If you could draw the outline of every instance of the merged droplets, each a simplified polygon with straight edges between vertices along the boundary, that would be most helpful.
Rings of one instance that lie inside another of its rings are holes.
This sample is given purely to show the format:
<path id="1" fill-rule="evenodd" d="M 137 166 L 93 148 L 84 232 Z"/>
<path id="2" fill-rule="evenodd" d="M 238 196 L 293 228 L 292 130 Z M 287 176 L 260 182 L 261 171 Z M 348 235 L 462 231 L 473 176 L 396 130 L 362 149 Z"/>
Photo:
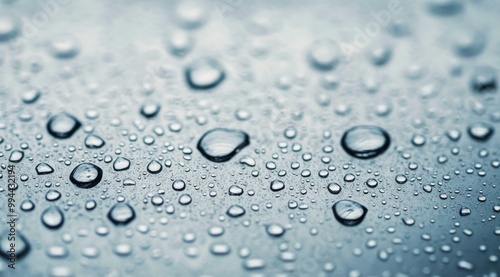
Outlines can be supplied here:
<path id="1" fill-rule="evenodd" d="M 57 229 L 61 227 L 63 225 L 64 221 L 64 216 L 62 212 L 58 207 L 54 206 L 53 206 L 44 210 L 41 215 L 41 220 L 44 226 L 45 225 L 47 228 L 52 229 Z"/>
<path id="2" fill-rule="evenodd" d="M 67 113 L 63 112 L 50 117 L 46 127 L 49 134 L 56 138 L 61 139 L 65 139 L 70 137 L 80 128 L 81 124 L 75 117 Z"/>
<path id="3" fill-rule="evenodd" d="M 88 189 L 94 187 L 102 180 L 103 172 L 101 168 L 91 163 L 82 163 L 73 169 L 70 175 L 70 181 L 78 187 L 81 188 Z"/>
<path id="4" fill-rule="evenodd" d="M 226 74 L 224 69 L 220 63 L 217 60 L 209 58 L 204 58 L 195 61 L 190 64 L 185 70 L 185 77 L 187 82 L 192 89 L 201 90 L 205 90 L 209 89 L 214 88 L 220 84 L 225 78 Z"/>
<path id="5" fill-rule="evenodd" d="M 350 200 L 342 200 L 335 203 L 332 208 L 335 218 L 342 224 L 348 226 L 354 226 L 360 224 L 363 220 L 367 212 L 368 211 L 366 207 L 354 201 Z"/>
<path id="6" fill-rule="evenodd" d="M 374 126 L 356 126 L 346 131 L 341 140 L 341 144 L 345 151 L 352 156 L 362 159 L 368 159 L 373 158 L 385 152 L 388 148 L 390 144 L 390 138 L 387 132 L 382 128 Z"/>
<path id="7" fill-rule="evenodd" d="M 470 124 L 467 130 L 469 135 L 474 139 L 480 141 L 485 141 L 489 139 L 493 134 L 494 130 L 493 126 L 487 123 L 481 122 Z"/>
<path id="8" fill-rule="evenodd" d="M 116 203 L 110 210 L 108 213 L 108 219 L 116 225 L 126 225 L 132 221 L 135 217 L 135 211 L 129 204 L 121 202 L 120 203 Z"/>
<path id="9" fill-rule="evenodd" d="M 242 131 L 219 128 L 215 128 L 205 133 L 200 139 L 197 146 L 198 149 L 204 157 L 214 162 L 224 162 L 229 160 L 250 143 L 248 135 Z"/>

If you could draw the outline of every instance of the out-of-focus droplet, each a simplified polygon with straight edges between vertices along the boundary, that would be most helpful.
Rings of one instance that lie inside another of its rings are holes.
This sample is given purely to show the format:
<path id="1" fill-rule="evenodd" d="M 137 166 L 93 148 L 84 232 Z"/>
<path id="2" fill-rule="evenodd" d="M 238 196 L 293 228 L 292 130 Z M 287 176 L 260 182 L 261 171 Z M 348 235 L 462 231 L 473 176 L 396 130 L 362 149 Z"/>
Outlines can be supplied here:
<path id="1" fill-rule="evenodd" d="M 80 50 L 80 42 L 77 38 L 72 35 L 66 34 L 62 34 L 52 39 L 49 44 L 49 48 L 52 55 L 57 58 L 63 59 L 67 59 L 72 58 L 79 54 Z"/>
<path id="2" fill-rule="evenodd" d="M 55 206 L 51 206 L 42 212 L 41 216 L 41 220 L 44 225 L 48 228 L 53 229 L 57 229 L 61 227 L 63 225 L 64 221 L 64 216 L 62 212 L 59 208 Z"/>
<path id="3" fill-rule="evenodd" d="M 309 63 L 316 69 L 324 71 L 331 70 L 337 65 L 340 60 L 341 54 L 339 47 L 332 41 L 328 39 L 323 39 L 314 42 L 311 46 L 308 51 L 308 55 Z"/>
<path id="4" fill-rule="evenodd" d="M 84 142 L 85 146 L 90 149 L 98 149 L 104 146 L 105 145 L 105 141 L 100 137 L 94 134 L 89 134 L 86 138 Z"/>
<path id="5" fill-rule="evenodd" d="M 110 210 L 108 213 L 108 219 L 116 225 L 126 225 L 132 221 L 135 217 L 135 211 L 129 204 L 121 202 L 120 203 L 116 203 Z"/>
<path id="6" fill-rule="evenodd" d="M 468 130 L 468 134 L 474 139 L 480 141 L 487 141 L 494 133 L 494 127 L 491 125 L 487 123 L 483 122 L 479 122 L 469 125 Z"/>
<path id="7" fill-rule="evenodd" d="M 185 71 L 185 77 L 186 81 L 191 88 L 197 90 L 206 90 L 214 88 L 218 86 L 225 79 L 226 75 L 225 70 L 222 66 L 217 60 L 210 58 L 204 58 L 195 61 L 188 65 Z"/>

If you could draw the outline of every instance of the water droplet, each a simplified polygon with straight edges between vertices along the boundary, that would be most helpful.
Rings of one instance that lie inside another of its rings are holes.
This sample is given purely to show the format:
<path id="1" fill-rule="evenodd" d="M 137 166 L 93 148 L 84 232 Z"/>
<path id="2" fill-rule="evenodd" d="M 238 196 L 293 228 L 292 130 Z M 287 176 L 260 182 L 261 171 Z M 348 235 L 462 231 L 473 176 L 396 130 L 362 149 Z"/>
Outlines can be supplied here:
<path id="1" fill-rule="evenodd" d="M 477 93 L 488 93 L 495 92 L 497 88 L 497 84 L 496 71 L 495 69 L 489 66 L 482 66 L 477 68 L 472 76 L 470 81 L 472 90 Z"/>
<path id="2" fill-rule="evenodd" d="M 88 211 L 90 211 L 96 208 L 97 206 L 97 204 L 95 200 L 87 200 L 85 203 L 85 209 Z"/>
<path id="3" fill-rule="evenodd" d="M 418 147 L 423 146 L 426 142 L 426 138 L 424 136 L 420 135 L 414 135 L 412 139 L 412 143 L 413 145 Z"/>
<path id="4" fill-rule="evenodd" d="M 91 163 L 82 163 L 73 169 L 70 175 L 70 181 L 78 187 L 81 188 L 88 189 L 93 187 L 97 185 L 101 181 L 103 174 L 103 172 L 101 168 Z"/>
<path id="5" fill-rule="evenodd" d="M 466 31 L 458 35 L 455 39 L 455 46 L 454 44 L 456 54 L 462 57 L 472 57 L 477 55 L 481 53 L 485 47 L 486 43 L 486 36 L 482 33 L 478 31 Z"/>
<path id="6" fill-rule="evenodd" d="M 273 223 L 275 224 L 270 224 L 266 227 L 266 231 L 268 234 L 269 235 L 273 237 L 280 237 L 285 234 L 285 229 L 279 224 Z"/>
<path id="7" fill-rule="evenodd" d="M 363 220 L 367 212 L 367 208 L 360 204 L 354 201 L 350 200 L 342 200 L 335 203 L 332 208 L 335 218 L 342 224 L 346 226 L 354 226 L 360 224 Z"/>
<path id="8" fill-rule="evenodd" d="M 463 1 L 459 0 L 432 0 L 428 1 L 428 8 L 430 12 L 436 15 L 443 16 L 449 16 L 454 15 L 460 13 L 463 9 Z"/>
<path id="9" fill-rule="evenodd" d="M 75 117 L 64 112 L 58 114 L 51 117 L 50 118 L 47 124 L 47 129 L 50 135 L 56 138 L 65 139 L 70 137 L 80 128 L 81 124 Z"/>
<path id="10" fill-rule="evenodd" d="M 407 180 L 406 176 L 402 175 L 403 174 L 399 174 L 395 177 L 395 181 L 399 184 L 403 184 L 407 182 Z"/>
<path id="11" fill-rule="evenodd" d="M 468 128 L 468 134 L 474 139 L 480 141 L 485 141 L 489 139 L 493 134 L 494 130 L 493 126 L 487 123 L 481 122 L 471 124 Z"/>
<path id="12" fill-rule="evenodd" d="M 151 203 L 156 206 L 161 206 L 164 202 L 164 201 L 163 197 L 157 194 L 155 195 L 151 198 Z"/>
<path id="13" fill-rule="evenodd" d="M 54 206 L 53 206 L 44 210 L 41 215 L 41 220 L 44 225 L 48 228 L 53 229 L 57 229 L 61 227 L 63 225 L 64 221 L 64 216 L 62 212 L 58 207 Z"/>
<path id="14" fill-rule="evenodd" d="M 471 214 L 471 212 L 470 208 L 464 207 L 462 207 L 459 212 L 460 216 L 467 216 Z"/>
<path id="15" fill-rule="evenodd" d="M 55 201 L 59 199 L 60 199 L 61 195 L 62 194 L 58 191 L 53 189 L 51 189 L 46 193 L 46 195 L 45 197 L 47 201 Z"/>
<path id="16" fill-rule="evenodd" d="M 24 153 L 23 151 L 15 150 L 11 152 L 9 159 L 10 162 L 19 163 L 24 157 Z"/>
<path id="17" fill-rule="evenodd" d="M 230 206 L 226 213 L 229 216 L 234 218 L 243 216 L 245 213 L 245 209 L 242 207 L 238 205 L 234 205 Z"/>
<path id="18" fill-rule="evenodd" d="M 51 40 L 49 47 L 50 47 L 50 51 L 54 57 L 64 59 L 72 58 L 79 54 L 80 48 L 80 44 L 79 40 L 75 37 L 68 34 L 58 35 L 58 36 Z"/>
<path id="19" fill-rule="evenodd" d="M 17 19 L 12 16 L 4 14 L 0 14 L 0 42 L 7 41 L 17 36 L 19 32 L 19 24 Z"/>
<path id="20" fill-rule="evenodd" d="M 183 205 L 187 205 L 191 203 L 192 201 L 192 199 L 190 195 L 188 194 L 182 194 L 179 198 L 179 204 Z"/>
<path id="21" fill-rule="evenodd" d="M 152 174 L 159 174 L 157 173 L 161 172 L 163 166 L 158 161 L 154 160 L 150 162 L 147 167 L 147 171 Z"/>
<path id="22" fill-rule="evenodd" d="M 121 171 L 126 170 L 130 168 L 130 164 L 131 164 L 130 160 L 127 159 L 122 157 L 118 157 L 113 164 L 113 169 L 116 171 Z"/>
<path id="23" fill-rule="evenodd" d="M 332 41 L 328 39 L 323 39 L 314 42 L 310 48 L 308 52 L 308 56 L 309 62 L 313 67 L 319 70 L 325 71 L 333 69 L 337 65 L 340 60 L 341 54 L 340 50 L 336 44 Z"/>
<path id="24" fill-rule="evenodd" d="M 216 128 L 205 133 L 199 140 L 197 147 L 204 157 L 214 162 L 224 162 L 229 160 L 245 147 L 250 144 L 249 137 L 247 134 L 241 131 L 220 128 Z"/>
<path id="25" fill-rule="evenodd" d="M 283 181 L 279 180 L 273 180 L 270 185 L 270 189 L 274 192 L 280 191 L 284 189 L 285 187 L 285 185 Z"/>
<path id="26" fill-rule="evenodd" d="M 371 188 L 375 188 L 378 184 L 378 181 L 377 180 L 373 178 L 369 178 L 366 182 L 366 185 Z"/>
<path id="27" fill-rule="evenodd" d="M 54 170 L 49 164 L 45 163 L 39 163 L 36 167 L 36 171 L 38 175 L 45 175 L 50 174 L 54 172 Z"/>
<path id="28" fill-rule="evenodd" d="M 105 145 L 105 141 L 100 137 L 96 135 L 92 134 L 89 134 L 86 138 L 84 142 L 85 146 L 90 149 L 98 149 L 104 146 Z"/>
<path id="29" fill-rule="evenodd" d="M 20 259 L 24 258 L 30 251 L 31 247 L 29 243 L 22 233 L 18 230 L 16 230 L 15 239 L 15 258 Z M 0 256 L 6 259 L 10 259 L 11 244 L 14 243 L 10 238 L 12 236 L 8 230 L 0 232 Z M 2 270 L 2 274 L 7 272 Z M 0 21 L 0 25 L 2 24 Z"/>
<path id="30" fill-rule="evenodd" d="M 161 106 L 157 103 L 149 103 L 144 105 L 143 105 L 140 110 L 140 112 L 144 117 L 149 118 L 155 117 L 159 112 L 161 108 Z"/>
<path id="31" fill-rule="evenodd" d="M 108 219 L 116 225 L 126 225 L 135 219 L 135 211 L 129 204 L 121 202 L 120 203 L 116 203 L 110 210 L 108 213 Z"/>
<path id="32" fill-rule="evenodd" d="M 185 32 L 174 32 L 170 37 L 168 41 L 168 46 L 170 53 L 174 55 L 179 57 L 183 57 L 189 53 L 193 47 L 194 43 L 193 38 Z"/>
<path id="33" fill-rule="evenodd" d="M 30 200 L 24 200 L 21 204 L 20 206 L 21 210 L 26 212 L 34 210 L 35 206 L 35 204 Z"/>
<path id="34" fill-rule="evenodd" d="M 225 70 L 222 66 L 217 60 L 209 58 L 203 58 L 193 62 L 186 68 L 185 73 L 185 77 L 187 82 L 192 89 L 201 90 L 205 90 L 217 87 L 224 80 L 226 76 Z"/>
<path id="35" fill-rule="evenodd" d="M 390 144 L 390 137 L 386 131 L 379 127 L 373 126 L 356 126 L 346 131 L 342 137 L 341 144 L 345 151 L 352 156 L 362 159 L 368 159 L 373 158 L 381 154 L 387 150 Z"/>
<path id="36" fill-rule="evenodd" d="M 180 179 L 175 180 L 172 184 L 172 188 L 177 191 L 183 191 L 185 189 L 186 185 L 184 181 Z"/>
<path id="37" fill-rule="evenodd" d="M 333 194 L 339 194 L 341 191 L 341 186 L 337 183 L 330 183 L 327 188 L 330 193 Z"/>
<path id="38" fill-rule="evenodd" d="M 214 254 L 215 255 L 226 255 L 230 253 L 231 251 L 231 247 L 228 245 L 224 243 L 215 243 L 210 246 L 210 252 Z"/>
<path id="39" fill-rule="evenodd" d="M 231 185 L 228 190 L 228 194 L 231 196 L 238 196 L 242 195 L 244 191 L 243 190 L 242 188 L 237 185 Z"/>

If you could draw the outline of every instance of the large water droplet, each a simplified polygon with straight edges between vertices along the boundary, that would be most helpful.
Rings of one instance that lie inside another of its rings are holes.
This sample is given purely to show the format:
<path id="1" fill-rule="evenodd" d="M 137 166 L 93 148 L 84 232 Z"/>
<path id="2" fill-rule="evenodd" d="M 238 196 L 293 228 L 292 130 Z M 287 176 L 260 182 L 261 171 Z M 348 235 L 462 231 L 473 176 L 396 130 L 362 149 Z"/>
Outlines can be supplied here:
<path id="1" fill-rule="evenodd" d="M 86 189 L 91 188 L 97 185 L 101 181 L 103 174 L 102 169 L 95 165 L 91 163 L 82 163 L 73 169 L 70 175 L 70 181 L 78 187 Z"/>
<path id="2" fill-rule="evenodd" d="M 185 77 L 187 82 L 191 88 L 199 90 L 204 90 L 213 88 L 219 85 L 225 78 L 225 71 L 221 64 L 217 61 L 213 59 L 209 58 L 203 58 L 193 62 L 186 68 L 185 73 Z"/>
<path id="3" fill-rule="evenodd" d="M 126 225 L 132 221 L 135 217 L 135 212 L 134 210 L 129 204 L 120 202 L 116 204 L 112 207 L 108 213 L 108 219 L 116 225 Z"/>
<path id="4" fill-rule="evenodd" d="M 214 162 L 224 162 L 229 160 L 250 143 L 248 135 L 242 131 L 219 128 L 216 128 L 205 133 L 199 140 L 197 147 L 204 157 Z"/>
<path id="5" fill-rule="evenodd" d="M 381 154 L 387 150 L 390 144 L 390 138 L 387 132 L 382 128 L 374 126 L 356 126 L 346 131 L 341 140 L 341 144 L 345 151 L 352 156 L 362 159 L 368 159 L 373 158 Z"/>
<path id="6" fill-rule="evenodd" d="M 64 112 L 58 114 L 51 117 L 50 118 L 47 124 L 47 129 L 50 135 L 56 138 L 63 139 L 71 137 L 80 127 L 81 123 L 73 116 Z"/>
<path id="7" fill-rule="evenodd" d="M 342 224 L 348 226 L 353 226 L 357 225 L 362 222 L 367 212 L 367 208 L 360 204 L 354 201 L 350 200 L 342 200 L 335 203 L 332 208 L 335 218 Z"/>
<path id="8" fill-rule="evenodd" d="M 21 259 L 26 256 L 29 252 L 31 248 L 29 243 L 22 233 L 16 229 L 15 236 L 11 235 L 11 233 L 7 230 L 0 232 L 0 256 L 1 256 L 7 259 L 11 258 L 11 255 L 14 255 L 16 259 Z M 12 243 L 15 243 L 15 247 L 14 252 L 11 246 Z M 14 237 L 15 241 L 12 240 L 12 237 Z"/>

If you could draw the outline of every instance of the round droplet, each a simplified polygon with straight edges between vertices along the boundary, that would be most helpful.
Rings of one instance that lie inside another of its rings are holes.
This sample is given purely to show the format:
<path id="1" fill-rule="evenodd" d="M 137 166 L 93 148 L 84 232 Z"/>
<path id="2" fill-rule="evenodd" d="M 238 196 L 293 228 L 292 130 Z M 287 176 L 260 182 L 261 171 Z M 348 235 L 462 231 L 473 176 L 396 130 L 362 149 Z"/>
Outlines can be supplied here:
<path id="1" fill-rule="evenodd" d="M 140 112 L 144 117 L 149 118 L 155 117 L 159 112 L 161 108 L 161 106 L 157 103 L 147 103 L 149 104 L 145 104 L 141 107 Z"/>
<path id="2" fill-rule="evenodd" d="M 180 179 L 175 180 L 172 184 L 172 188 L 177 191 L 183 191 L 185 189 L 186 185 L 184 181 Z"/>
<path id="3" fill-rule="evenodd" d="M 458 35 L 455 39 L 455 46 L 454 44 L 456 54 L 462 57 L 472 57 L 477 55 L 481 53 L 485 47 L 486 43 L 486 36 L 482 33 L 478 31 L 467 31 L 469 32 L 464 32 Z"/>
<path id="4" fill-rule="evenodd" d="M 110 210 L 108 213 L 108 219 L 116 225 L 126 225 L 132 221 L 135 217 L 135 211 L 129 204 L 121 202 L 120 203 L 116 203 Z"/>
<path id="5" fill-rule="evenodd" d="M 205 90 L 217 87 L 224 80 L 226 75 L 224 69 L 221 64 L 217 61 L 208 57 L 203 59 L 197 60 L 192 63 L 186 68 L 185 73 L 185 77 L 188 84 L 192 89 L 201 90 Z"/>
<path id="6" fill-rule="evenodd" d="M 449 16 L 454 15 L 460 13 L 463 9 L 463 1 L 459 0 L 429 0 L 428 3 L 428 8 L 430 12 L 436 15 L 443 16 Z"/>
<path id="7" fill-rule="evenodd" d="M 229 216 L 234 218 L 243 216 L 245 213 L 245 209 L 242 207 L 238 205 L 234 205 L 230 206 L 226 213 Z"/>
<path id="8" fill-rule="evenodd" d="M 269 235 L 273 237 L 280 237 L 285 234 L 285 229 L 279 224 L 273 223 L 275 224 L 271 224 L 266 227 L 266 231 L 268 234 Z"/>
<path id="9" fill-rule="evenodd" d="M 184 32 L 174 32 L 170 37 L 168 41 L 168 46 L 170 53 L 171 53 L 176 56 L 181 57 L 185 56 L 186 55 L 190 52 L 193 47 L 194 43 L 193 39 L 191 36 Z"/>
<path id="10" fill-rule="evenodd" d="M 354 201 L 350 200 L 342 200 L 335 203 L 332 208 L 335 218 L 342 224 L 348 226 L 354 226 L 360 224 L 363 220 L 367 212 L 367 208 L 360 204 Z"/>
<path id="11" fill-rule="evenodd" d="M 43 211 L 41 216 L 41 220 L 44 225 L 48 228 L 53 229 L 57 229 L 61 227 L 63 225 L 64 221 L 64 217 L 62 212 L 58 207 L 52 206 Z"/>
<path id="12" fill-rule="evenodd" d="M 280 191 L 284 189 L 285 187 L 285 185 L 283 181 L 279 180 L 273 180 L 270 185 L 270 189 L 274 192 Z"/>
<path id="13" fill-rule="evenodd" d="M 378 184 L 378 181 L 377 180 L 373 178 L 369 178 L 366 182 L 366 185 L 371 188 L 375 188 Z"/>
<path id="14" fill-rule="evenodd" d="M 228 190 L 228 194 L 231 196 L 238 196 L 242 195 L 244 191 L 243 190 L 242 188 L 237 185 L 233 185 L 231 186 L 230 186 Z"/>
<path id="15" fill-rule="evenodd" d="M 494 134 L 494 130 L 493 126 L 487 123 L 481 122 L 471 124 L 468 128 L 468 134 L 474 139 L 480 141 L 486 141 Z"/>
<path id="16" fill-rule="evenodd" d="M 85 203 L 85 209 L 88 211 L 90 211 L 96 208 L 97 204 L 95 200 L 87 200 Z"/>
<path id="17" fill-rule="evenodd" d="M 199 140 L 197 147 L 204 157 L 214 162 L 224 162 L 229 160 L 245 147 L 250 144 L 249 136 L 245 133 L 241 131 L 220 128 L 216 128 L 205 133 Z"/>
<path id="18" fill-rule="evenodd" d="M 75 37 L 71 35 L 67 34 L 62 34 L 51 40 L 49 47 L 51 52 L 54 57 L 62 59 L 67 59 L 75 57 L 79 53 L 80 49 L 80 44 L 79 40 Z"/>
<path id="19" fill-rule="evenodd" d="M 192 201 L 192 199 L 190 195 L 188 194 L 184 194 L 179 197 L 179 204 L 183 205 L 187 205 L 191 203 Z"/>
<path id="20" fill-rule="evenodd" d="M 362 159 L 368 159 L 373 158 L 381 154 L 387 150 L 390 144 L 390 138 L 387 132 L 380 127 L 372 126 L 356 126 L 346 131 L 341 140 L 341 145 L 346 152 L 352 156 Z"/>
<path id="21" fill-rule="evenodd" d="M 495 92 L 497 88 L 497 74 L 495 69 L 489 66 L 481 66 L 476 69 L 473 74 L 470 81 L 471 87 L 473 91 L 480 94 L 487 93 Z"/>
<path id="22" fill-rule="evenodd" d="M 81 124 L 75 117 L 64 112 L 53 116 L 49 118 L 47 125 L 47 129 L 50 135 L 56 138 L 65 139 L 70 137 L 80 128 Z"/>
<path id="23" fill-rule="evenodd" d="M 45 175 L 50 174 L 54 172 L 54 170 L 49 164 L 45 163 L 39 163 L 36 167 L 36 171 L 38 175 Z"/>
<path id="24" fill-rule="evenodd" d="M 333 194 L 339 194 L 341 191 L 341 186 L 337 183 L 330 183 L 327 188 L 330 193 Z"/>
<path id="25" fill-rule="evenodd" d="M 17 19 L 9 15 L 4 14 L 0 14 L 0 42 L 3 41 L 7 41 L 17 36 L 19 32 L 19 24 Z"/>
<path id="26" fill-rule="evenodd" d="M 332 41 L 328 39 L 323 39 L 314 42 L 310 48 L 308 52 L 308 56 L 309 62 L 313 67 L 319 70 L 325 71 L 333 69 L 337 65 L 340 60 L 341 54 L 340 50 L 336 44 Z"/>
<path id="27" fill-rule="evenodd" d="M 60 199 L 61 195 L 62 194 L 58 191 L 53 189 L 51 189 L 46 193 L 46 195 L 45 197 L 47 201 L 55 201 L 59 199 Z"/>
<path id="28" fill-rule="evenodd" d="M 26 212 L 34 210 L 35 206 L 35 204 L 30 200 L 24 200 L 25 201 L 21 202 L 21 204 L 20 206 L 21 210 Z"/>
<path id="29" fill-rule="evenodd" d="M 98 149 L 104 146 L 105 145 L 105 141 L 100 137 L 96 135 L 92 134 L 91 134 L 87 136 L 84 142 L 85 146 L 90 149 Z"/>
<path id="30" fill-rule="evenodd" d="M 97 185 L 101 181 L 103 174 L 103 172 L 101 168 L 91 163 L 82 163 L 73 169 L 70 175 L 70 181 L 78 187 L 86 189 L 91 188 Z"/>
<path id="31" fill-rule="evenodd" d="M 395 181 L 399 184 L 403 184 L 407 182 L 407 180 L 406 176 L 402 175 L 403 174 L 399 174 L 395 177 Z"/>

